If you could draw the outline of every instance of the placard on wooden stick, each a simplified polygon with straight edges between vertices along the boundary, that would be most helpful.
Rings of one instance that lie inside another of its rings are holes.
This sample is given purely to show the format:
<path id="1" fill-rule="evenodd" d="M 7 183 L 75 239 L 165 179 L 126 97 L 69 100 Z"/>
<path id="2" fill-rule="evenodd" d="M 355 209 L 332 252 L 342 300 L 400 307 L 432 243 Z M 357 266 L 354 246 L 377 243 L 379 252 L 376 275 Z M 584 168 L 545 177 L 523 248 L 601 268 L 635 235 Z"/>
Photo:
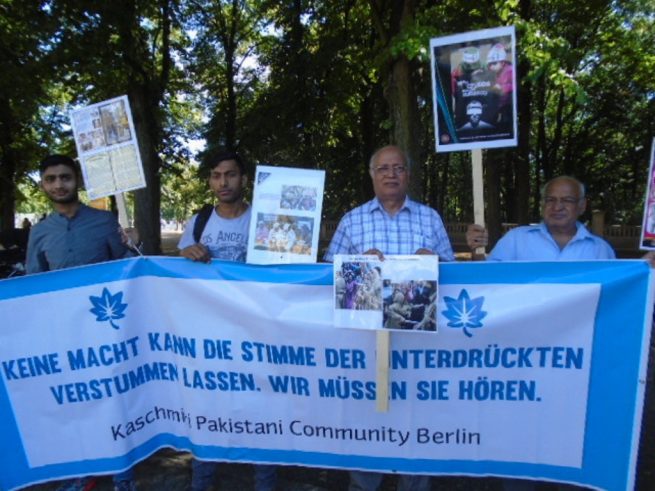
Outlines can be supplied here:
<path id="1" fill-rule="evenodd" d="M 513 26 L 495 28 L 457 34 L 431 39 L 430 44 L 436 152 L 446 152 L 468 150 L 479 148 L 497 148 L 517 145 L 517 116 L 516 79 L 516 53 L 515 30 Z"/>
<path id="2" fill-rule="evenodd" d="M 376 330 L 376 411 L 385 412 L 389 409 L 390 331 L 395 330 L 405 333 L 417 333 L 437 332 L 436 318 L 438 293 L 439 259 L 437 255 L 386 255 L 383 262 L 375 255 L 338 255 L 334 255 L 334 323 L 336 327 L 343 327 Z"/>
<path id="3" fill-rule="evenodd" d="M 111 99 L 71 111 L 70 119 L 86 190 L 91 200 L 146 187 L 146 183 L 132 116 L 127 95 Z"/>

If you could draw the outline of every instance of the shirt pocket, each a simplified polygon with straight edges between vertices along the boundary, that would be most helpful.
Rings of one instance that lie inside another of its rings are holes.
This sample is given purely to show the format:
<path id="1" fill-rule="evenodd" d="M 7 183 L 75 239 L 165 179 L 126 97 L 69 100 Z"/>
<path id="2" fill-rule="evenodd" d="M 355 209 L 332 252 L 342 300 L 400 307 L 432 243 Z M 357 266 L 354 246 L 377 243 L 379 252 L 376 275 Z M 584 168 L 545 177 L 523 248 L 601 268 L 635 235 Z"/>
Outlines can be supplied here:
<path id="1" fill-rule="evenodd" d="M 413 234 L 411 244 L 411 254 L 413 254 L 418 250 L 422 248 L 433 250 L 433 246 L 434 247 L 432 238 L 430 235 L 418 234 Z"/>

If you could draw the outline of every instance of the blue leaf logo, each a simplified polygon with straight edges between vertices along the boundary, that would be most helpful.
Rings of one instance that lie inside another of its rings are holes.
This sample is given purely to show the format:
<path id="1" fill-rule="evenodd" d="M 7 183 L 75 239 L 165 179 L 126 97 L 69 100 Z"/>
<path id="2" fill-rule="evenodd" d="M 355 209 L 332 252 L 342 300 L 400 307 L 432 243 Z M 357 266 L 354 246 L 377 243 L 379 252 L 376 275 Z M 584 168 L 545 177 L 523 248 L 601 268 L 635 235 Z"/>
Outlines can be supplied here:
<path id="1" fill-rule="evenodd" d="M 124 312 L 128 304 L 122 302 L 123 291 L 113 295 L 112 295 L 107 288 L 103 288 L 102 294 L 100 297 L 90 296 L 89 298 L 93 306 L 90 312 L 96 315 L 96 321 L 99 322 L 109 321 L 110 325 L 115 329 L 119 329 L 118 325 L 114 324 L 113 320 L 124 318 L 125 316 Z"/>
<path id="2" fill-rule="evenodd" d="M 462 328 L 465 335 L 472 338 L 472 334 L 467 330 L 470 328 L 479 328 L 484 325 L 480 322 L 488 313 L 482 310 L 482 306 L 484 301 L 484 297 L 479 297 L 471 300 L 467 291 L 464 288 L 460 293 L 457 299 L 450 297 L 444 297 L 448 309 L 441 313 L 450 321 L 446 326 L 454 328 Z"/>

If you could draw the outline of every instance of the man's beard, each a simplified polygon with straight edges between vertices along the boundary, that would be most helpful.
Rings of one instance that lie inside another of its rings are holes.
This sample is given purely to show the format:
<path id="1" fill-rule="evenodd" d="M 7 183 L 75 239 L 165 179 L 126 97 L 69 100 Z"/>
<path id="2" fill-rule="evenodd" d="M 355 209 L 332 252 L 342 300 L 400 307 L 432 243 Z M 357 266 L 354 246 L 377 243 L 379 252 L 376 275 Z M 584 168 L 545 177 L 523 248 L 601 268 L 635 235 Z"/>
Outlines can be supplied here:
<path id="1" fill-rule="evenodd" d="M 219 203 L 232 204 L 239 202 L 242 198 L 242 193 L 240 192 L 238 193 L 234 193 L 232 194 L 226 199 L 219 197 L 218 198 Z"/>
<path id="2" fill-rule="evenodd" d="M 70 204 L 78 201 L 78 193 L 74 192 L 70 194 L 62 197 L 56 197 L 50 196 L 50 200 L 54 203 L 61 204 Z"/>

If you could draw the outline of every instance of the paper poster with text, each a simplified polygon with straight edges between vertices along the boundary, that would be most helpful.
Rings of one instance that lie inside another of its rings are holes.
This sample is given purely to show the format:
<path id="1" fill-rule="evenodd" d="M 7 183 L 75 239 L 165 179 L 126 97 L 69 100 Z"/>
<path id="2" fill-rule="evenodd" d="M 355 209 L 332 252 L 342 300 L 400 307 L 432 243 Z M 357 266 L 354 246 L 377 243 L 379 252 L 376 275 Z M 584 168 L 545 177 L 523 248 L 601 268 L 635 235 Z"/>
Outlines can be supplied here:
<path id="1" fill-rule="evenodd" d="M 335 326 L 340 327 L 352 327 L 370 329 L 391 329 L 417 331 L 436 331 L 436 306 L 438 294 L 438 255 L 386 255 L 383 261 L 374 255 L 336 255 L 334 262 L 334 278 Z"/>
<path id="2" fill-rule="evenodd" d="M 436 152 L 445 152 L 487 148 L 517 146 L 516 52 L 515 31 L 514 26 L 508 26 L 433 38 L 430 42 Z"/>
<path id="3" fill-rule="evenodd" d="M 655 250 L 655 174 L 654 170 L 655 152 L 655 139 L 653 139 L 650 156 L 650 162 L 647 182 L 641 232 L 640 249 L 645 250 Z"/>
<path id="4" fill-rule="evenodd" d="M 87 106 L 71 112 L 70 116 L 75 142 L 87 193 L 91 200 L 146 187 L 146 184 L 133 121 L 127 95 Z"/>
<path id="5" fill-rule="evenodd" d="M 260 165 L 256 171 L 247 254 L 247 262 L 253 264 L 269 264 L 316 263 L 320 229 L 320 224 L 325 178 L 325 171 Z"/>

